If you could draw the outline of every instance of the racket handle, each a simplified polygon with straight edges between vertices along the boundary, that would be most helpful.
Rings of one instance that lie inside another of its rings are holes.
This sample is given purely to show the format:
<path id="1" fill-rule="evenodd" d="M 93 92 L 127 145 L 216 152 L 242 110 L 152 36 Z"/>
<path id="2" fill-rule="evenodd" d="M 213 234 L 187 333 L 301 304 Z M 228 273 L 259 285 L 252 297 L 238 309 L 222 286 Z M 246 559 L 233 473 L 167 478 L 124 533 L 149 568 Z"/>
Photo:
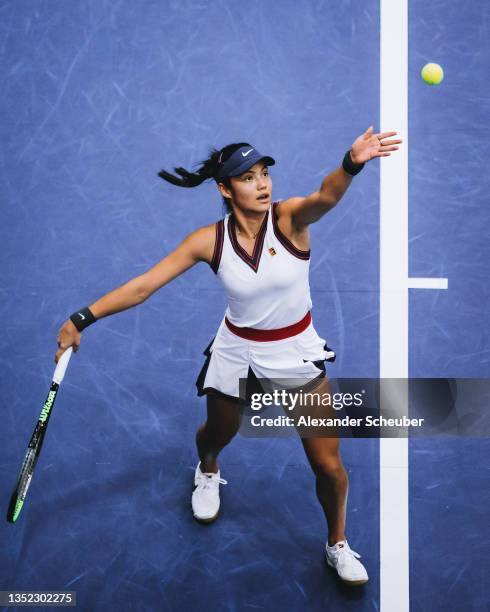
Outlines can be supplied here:
<path id="1" fill-rule="evenodd" d="M 55 369 L 53 377 L 53 381 L 59 384 L 61 384 L 65 374 L 70 358 L 72 354 L 72 347 L 69 347 L 61 356 Z"/>

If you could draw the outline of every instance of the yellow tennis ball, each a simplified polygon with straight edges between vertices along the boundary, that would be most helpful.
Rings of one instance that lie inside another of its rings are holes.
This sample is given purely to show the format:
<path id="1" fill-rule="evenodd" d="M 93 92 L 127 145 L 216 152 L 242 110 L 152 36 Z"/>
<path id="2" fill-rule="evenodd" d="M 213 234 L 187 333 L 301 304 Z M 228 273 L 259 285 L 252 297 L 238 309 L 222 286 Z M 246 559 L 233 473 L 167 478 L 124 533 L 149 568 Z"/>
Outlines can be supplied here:
<path id="1" fill-rule="evenodd" d="M 421 69 L 421 75 L 424 82 L 430 85 L 437 85 L 441 83 L 444 77 L 444 73 L 442 68 L 439 64 L 435 63 L 428 63 Z"/>

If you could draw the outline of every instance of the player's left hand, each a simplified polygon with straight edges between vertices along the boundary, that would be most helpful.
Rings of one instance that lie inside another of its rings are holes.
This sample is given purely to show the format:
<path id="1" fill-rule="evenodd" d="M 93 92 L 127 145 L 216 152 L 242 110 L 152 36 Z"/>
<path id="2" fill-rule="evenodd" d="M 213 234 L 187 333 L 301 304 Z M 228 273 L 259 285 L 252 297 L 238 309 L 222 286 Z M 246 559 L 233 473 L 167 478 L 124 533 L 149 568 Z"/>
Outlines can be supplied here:
<path id="1" fill-rule="evenodd" d="M 364 163 L 378 157 L 391 156 L 390 151 L 394 151 L 399 149 L 397 145 L 403 142 L 399 139 L 391 140 L 384 140 L 396 135 L 396 131 L 380 133 L 373 133 L 373 126 L 370 126 L 365 133 L 357 138 L 352 145 L 351 150 L 351 158 L 354 163 Z"/>

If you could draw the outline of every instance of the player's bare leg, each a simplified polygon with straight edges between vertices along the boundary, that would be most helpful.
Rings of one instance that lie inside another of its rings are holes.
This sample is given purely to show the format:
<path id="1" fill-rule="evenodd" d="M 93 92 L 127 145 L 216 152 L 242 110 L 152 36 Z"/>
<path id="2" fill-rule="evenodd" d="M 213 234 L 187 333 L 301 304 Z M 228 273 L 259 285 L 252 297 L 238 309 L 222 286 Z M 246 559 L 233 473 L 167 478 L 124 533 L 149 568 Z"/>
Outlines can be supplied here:
<path id="1" fill-rule="evenodd" d="M 199 457 L 201 461 L 201 467 L 203 472 L 212 472 L 216 473 L 218 470 L 217 457 L 220 451 L 231 441 L 238 431 L 240 424 L 240 409 L 238 403 L 226 399 L 219 395 L 211 393 L 207 395 L 207 420 L 199 428 L 196 434 L 196 443 Z"/>
<path id="2" fill-rule="evenodd" d="M 359 560 L 360 555 L 351 549 L 345 535 L 346 513 L 348 490 L 348 477 L 340 456 L 340 446 L 338 433 L 335 427 L 329 430 L 322 426 L 322 432 L 316 432 L 315 428 L 298 428 L 306 455 L 315 475 L 316 481 L 316 493 L 325 515 L 328 527 L 328 540 L 325 549 L 325 559 L 328 565 L 334 568 L 341 579 L 349 585 L 361 585 L 366 583 L 369 579 L 365 568 Z M 335 418 L 337 412 L 329 406 L 325 406 L 313 400 L 301 410 L 305 414 L 321 418 Z M 327 380 L 323 380 L 312 392 L 316 398 L 324 398 L 331 395 L 330 387 Z"/>
<path id="3" fill-rule="evenodd" d="M 335 427 L 331 431 L 331 437 L 315 437 L 315 430 L 299 430 L 305 452 L 316 479 L 316 494 L 325 515 L 328 527 L 328 541 L 329 545 L 345 539 L 346 510 L 348 491 L 348 478 L 347 473 L 343 465 L 340 453 L 340 442 Z M 338 416 L 330 406 L 314 405 L 310 401 L 310 405 L 304 407 L 303 412 L 314 417 L 331 418 Z M 321 383 L 311 391 L 323 398 L 332 393 L 327 379 L 323 379 Z"/>
<path id="4" fill-rule="evenodd" d="M 221 476 L 217 460 L 218 454 L 231 440 L 237 433 L 240 423 L 240 411 L 237 403 L 213 393 L 207 397 L 207 421 L 197 430 L 196 441 L 200 462 L 195 470 L 194 483 L 195 487 L 192 496 L 192 508 L 194 517 L 201 523 L 212 523 L 218 516 L 220 505 L 219 485 L 228 483 Z"/>

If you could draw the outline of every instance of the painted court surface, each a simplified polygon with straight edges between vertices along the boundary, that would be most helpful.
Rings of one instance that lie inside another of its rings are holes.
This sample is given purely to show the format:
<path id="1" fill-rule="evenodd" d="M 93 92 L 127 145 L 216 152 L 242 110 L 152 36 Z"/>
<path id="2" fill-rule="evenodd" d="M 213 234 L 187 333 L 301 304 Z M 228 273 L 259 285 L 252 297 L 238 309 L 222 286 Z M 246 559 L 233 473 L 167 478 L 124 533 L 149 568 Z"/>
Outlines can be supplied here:
<path id="1" fill-rule="evenodd" d="M 151 267 L 194 229 L 222 218 L 221 202 L 212 184 L 193 190 L 174 189 L 155 175 L 162 167 L 197 165 L 211 147 L 244 140 L 277 158 L 272 172 L 275 199 L 310 193 L 337 166 L 353 140 L 373 123 L 376 130 L 397 129 L 406 144 L 402 158 L 372 162 L 358 175 L 340 205 L 312 228 L 311 282 L 314 326 L 339 356 L 326 370 L 331 377 L 378 377 L 390 364 L 413 377 L 488 378 L 488 163 L 489 71 L 489 7 L 483 0 L 466 3 L 411 0 L 405 23 L 382 2 L 163 2 L 28 2 L 1 2 L 1 180 L 2 308 L 1 375 L 4 399 L 0 437 L 0 496 L 5 508 L 52 373 L 57 331 L 69 314 Z M 401 462 L 389 464 L 396 488 L 383 488 L 378 439 L 343 439 L 343 458 L 350 477 L 347 537 L 369 570 L 370 581 L 363 589 L 345 589 L 323 562 L 325 520 L 314 494 L 313 477 L 298 439 L 236 439 L 221 454 L 222 510 L 219 521 L 206 528 L 194 522 L 189 502 L 197 457 L 193 437 L 205 414 L 205 401 L 196 397 L 194 382 L 225 309 L 222 291 L 212 271 L 201 263 L 140 306 L 101 321 L 84 333 L 81 349 L 71 360 L 23 513 L 17 525 L 0 525 L 0 590 L 76 590 L 80 610 L 384 610 L 434 611 L 486 610 L 488 565 L 488 439 L 467 438 L 408 441 Z M 407 250 L 406 279 L 447 279 L 447 288 L 407 289 L 405 310 L 380 313 L 382 276 L 394 260 L 384 247 L 399 230 Z M 430 60 L 444 65 L 445 79 L 439 87 L 429 87 L 420 80 L 420 68 Z M 399 27 L 408 41 L 404 62 L 389 71 L 390 47 L 400 41 Z M 392 322 L 405 343 L 392 353 L 387 350 L 382 327 Z M 397 485 L 408 494 L 393 500 Z M 396 112 L 402 127 L 390 123 Z"/>

